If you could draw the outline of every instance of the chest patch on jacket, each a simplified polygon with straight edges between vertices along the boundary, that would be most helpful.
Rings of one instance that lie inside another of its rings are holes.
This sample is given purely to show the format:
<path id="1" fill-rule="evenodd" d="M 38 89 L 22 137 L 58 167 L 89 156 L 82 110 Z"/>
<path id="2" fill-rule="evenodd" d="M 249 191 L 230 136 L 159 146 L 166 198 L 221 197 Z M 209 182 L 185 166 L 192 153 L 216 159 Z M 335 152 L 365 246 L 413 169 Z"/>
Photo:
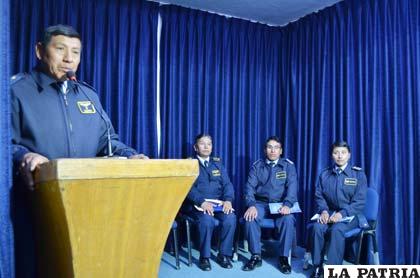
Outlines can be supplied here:
<path id="1" fill-rule="evenodd" d="M 77 103 L 79 110 L 82 114 L 92 114 L 96 113 L 96 110 L 94 106 L 91 101 L 78 101 Z"/>
<path id="2" fill-rule="evenodd" d="M 219 170 L 212 170 L 212 176 L 220 176 L 221 175 Z"/>
<path id="3" fill-rule="evenodd" d="M 353 178 L 345 178 L 344 181 L 344 185 L 356 186 L 357 184 L 357 179 Z"/>
<path id="4" fill-rule="evenodd" d="M 286 171 L 279 171 L 281 172 L 276 172 L 276 179 L 284 179 L 288 176 L 287 175 Z"/>

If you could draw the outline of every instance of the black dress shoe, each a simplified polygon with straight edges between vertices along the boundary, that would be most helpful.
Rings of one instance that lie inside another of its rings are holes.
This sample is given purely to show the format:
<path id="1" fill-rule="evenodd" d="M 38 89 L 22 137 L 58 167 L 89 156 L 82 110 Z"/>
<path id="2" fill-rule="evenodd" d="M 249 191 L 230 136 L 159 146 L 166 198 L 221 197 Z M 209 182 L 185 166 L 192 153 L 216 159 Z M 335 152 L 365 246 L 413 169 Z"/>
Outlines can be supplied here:
<path id="1" fill-rule="evenodd" d="M 290 274 L 291 272 L 291 267 L 288 261 L 288 257 L 282 256 L 280 256 L 279 261 L 279 268 L 282 273 L 286 274 Z"/>
<path id="2" fill-rule="evenodd" d="M 323 278 L 323 267 L 322 265 L 320 266 L 314 266 L 314 269 L 310 277 L 313 278 Z"/>
<path id="3" fill-rule="evenodd" d="M 200 256 L 199 263 L 199 268 L 204 271 L 210 271 L 211 269 L 211 265 L 209 259 L 210 258 L 201 258 Z"/>
<path id="4" fill-rule="evenodd" d="M 251 271 L 255 269 L 256 267 L 260 267 L 262 265 L 262 261 L 260 255 L 252 255 L 250 259 L 248 261 L 243 268 L 244 271 Z"/>
<path id="5" fill-rule="evenodd" d="M 218 256 L 216 258 L 216 262 L 223 268 L 231 269 L 233 267 L 229 257 L 224 255 L 218 254 Z"/>

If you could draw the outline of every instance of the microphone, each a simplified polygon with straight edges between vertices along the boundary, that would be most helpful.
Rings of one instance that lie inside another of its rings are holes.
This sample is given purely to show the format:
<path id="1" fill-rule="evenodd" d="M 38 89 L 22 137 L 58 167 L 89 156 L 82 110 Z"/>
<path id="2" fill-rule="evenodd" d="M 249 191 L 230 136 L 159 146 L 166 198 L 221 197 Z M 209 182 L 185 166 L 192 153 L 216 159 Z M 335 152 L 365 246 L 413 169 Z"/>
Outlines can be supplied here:
<path id="1" fill-rule="evenodd" d="M 70 71 L 72 70 L 66 72 L 66 77 L 70 80 L 74 82 L 78 82 L 75 74 L 74 71 Z"/>
<path id="2" fill-rule="evenodd" d="M 111 125 L 104 116 L 103 111 L 96 109 L 95 105 L 93 101 L 83 89 L 83 86 L 80 85 L 83 84 L 78 81 L 74 72 L 70 70 L 66 72 L 66 77 L 75 84 L 86 97 L 92 104 L 99 113 L 102 120 L 105 122 L 107 130 L 107 141 L 108 157 L 113 157 L 112 144 L 110 134 Z"/>

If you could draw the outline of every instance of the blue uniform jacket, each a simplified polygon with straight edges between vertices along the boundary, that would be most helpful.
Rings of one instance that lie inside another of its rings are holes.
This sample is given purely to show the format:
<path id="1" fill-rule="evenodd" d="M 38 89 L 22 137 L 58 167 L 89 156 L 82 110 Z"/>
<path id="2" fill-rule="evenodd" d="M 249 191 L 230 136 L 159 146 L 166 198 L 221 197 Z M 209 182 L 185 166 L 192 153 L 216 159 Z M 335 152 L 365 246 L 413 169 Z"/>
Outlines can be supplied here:
<path id="1" fill-rule="evenodd" d="M 333 166 L 322 171 L 318 179 L 315 195 L 317 207 L 317 212 L 320 213 L 325 210 L 329 211 L 330 215 L 333 212 L 340 212 L 343 217 L 356 215 L 362 213 L 365 205 L 367 188 L 367 179 L 365 174 L 361 168 L 348 165 L 341 174 L 337 174 L 335 171 Z"/>
<path id="2" fill-rule="evenodd" d="M 209 159 L 209 164 L 207 168 L 205 167 L 199 162 L 199 175 L 193 185 L 188 195 L 187 194 L 187 199 L 195 205 L 200 206 L 205 200 L 203 199 L 218 199 L 224 201 L 228 201 L 233 202 L 234 198 L 234 190 L 233 185 L 230 180 L 228 176 L 227 171 L 218 158 L 213 158 Z"/>
<path id="3" fill-rule="evenodd" d="M 284 158 L 280 158 L 274 168 L 267 164 L 265 159 L 260 159 L 254 163 L 250 170 L 244 193 L 246 207 L 254 206 L 257 200 L 263 201 L 268 203 L 273 202 L 281 202 L 288 207 L 292 207 L 293 203 L 297 201 L 297 176 L 294 164 L 289 160 Z"/>
<path id="4" fill-rule="evenodd" d="M 79 158 L 101 156 L 107 154 L 107 131 L 109 127 L 113 150 L 116 155 L 125 156 L 130 156 L 137 153 L 134 149 L 129 148 L 118 140 L 118 136 L 115 132 L 109 119 L 102 107 L 97 94 L 90 86 L 68 82 L 69 91 L 66 95 L 60 92 L 57 81 L 36 69 L 28 74 L 20 74 L 11 83 L 12 123 L 12 150 L 14 163 L 19 162 L 28 151 L 38 153 L 50 159 L 63 158 Z"/>

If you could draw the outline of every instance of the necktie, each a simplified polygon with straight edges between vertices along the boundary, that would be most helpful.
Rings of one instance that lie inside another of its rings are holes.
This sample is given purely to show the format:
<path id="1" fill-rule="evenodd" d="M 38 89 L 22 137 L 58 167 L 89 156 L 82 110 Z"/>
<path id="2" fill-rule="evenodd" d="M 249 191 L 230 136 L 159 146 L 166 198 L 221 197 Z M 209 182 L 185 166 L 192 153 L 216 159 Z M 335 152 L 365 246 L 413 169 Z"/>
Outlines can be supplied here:
<path id="1" fill-rule="evenodd" d="M 204 161 L 204 165 L 207 169 L 208 165 L 208 161 L 206 161 L 208 160 Z"/>
<path id="2" fill-rule="evenodd" d="M 342 169 L 338 167 L 338 168 L 335 169 L 336 174 L 339 175 L 341 174 L 342 170 Z"/>
<path id="3" fill-rule="evenodd" d="M 60 92 L 64 94 L 68 93 L 67 92 L 67 83 L 66 81 L 64 82 L 58 82 L 58 84 L 60 88 Z"/>
<path id="4" fill-rule="evenodd" d="M 275 163 L 274 162 L 270 162 L 269 165 L 271 168 L 275 166 Z"/>

